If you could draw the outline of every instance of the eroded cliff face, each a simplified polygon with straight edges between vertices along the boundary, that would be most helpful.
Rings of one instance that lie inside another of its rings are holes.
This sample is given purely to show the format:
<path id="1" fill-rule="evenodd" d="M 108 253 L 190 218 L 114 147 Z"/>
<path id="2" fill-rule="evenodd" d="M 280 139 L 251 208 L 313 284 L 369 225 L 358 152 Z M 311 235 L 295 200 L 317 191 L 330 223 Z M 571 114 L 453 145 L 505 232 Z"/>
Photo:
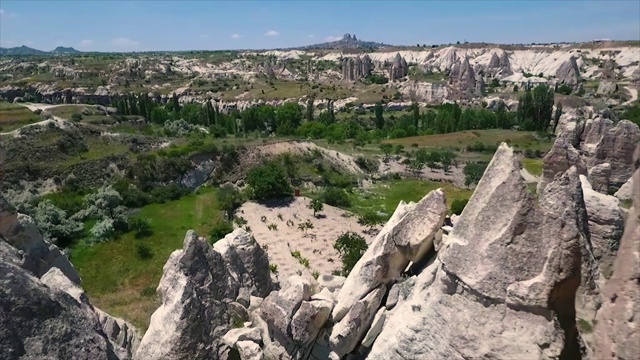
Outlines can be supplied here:
<path id="1" fill-rule="evenodd" d="M 115 360 L 130 359 L 139 341 L 138 331 L 125 321 L 113 317 L 92 306 L 80 285 L 80 279 L 74 267 L 55 245 L 47 243 L 29 217 L 18 213 L 0 196 L 0 283 L 0 330 L 0 352 L 5 359 L 102 359 Z"/>

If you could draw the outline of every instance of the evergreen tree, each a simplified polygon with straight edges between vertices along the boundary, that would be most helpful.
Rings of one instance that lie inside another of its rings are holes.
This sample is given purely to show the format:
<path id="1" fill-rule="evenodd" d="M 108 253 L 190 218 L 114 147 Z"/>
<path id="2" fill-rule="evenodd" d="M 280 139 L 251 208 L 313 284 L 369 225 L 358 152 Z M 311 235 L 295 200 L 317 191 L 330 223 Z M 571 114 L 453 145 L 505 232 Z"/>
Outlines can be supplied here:
<path id="1" fill-rule="evenodd" d="M 383 108 L 381 103 L 378 101 L 375 105 L 374 111 L 375 115 L 375 123 L 377 128 L 379 129 L 383 129 L 384 127 L 385 121 L 383 115 Z"/>
<path id="2" fill-rule="evenodd" d="M 307 101 L 306 112 L 305 117 L 308 122 L 314 120 L 314 115 L 313 117 L 314 111 L 314 99 L 312 95 Z"/>

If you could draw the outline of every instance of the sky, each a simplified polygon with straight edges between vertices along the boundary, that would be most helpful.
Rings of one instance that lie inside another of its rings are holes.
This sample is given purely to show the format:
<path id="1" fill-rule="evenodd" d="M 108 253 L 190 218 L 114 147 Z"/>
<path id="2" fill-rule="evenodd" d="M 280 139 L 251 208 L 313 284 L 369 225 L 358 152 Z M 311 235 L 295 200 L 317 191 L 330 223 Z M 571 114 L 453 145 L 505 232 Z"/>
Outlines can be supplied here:
<path id="1" fill-rule="evenodd" d="M 58 46 L 72 47 L 84 51 L 135 51 L 257 49 L 282 48 L 308 45 L 339 39 L 346 33 L 356 34 L 359 39 L 397 45 L 444 44 L 457 42 L 520 43 L 577 42 L 597 39 L 640 40 L 640 0 L 620 1 L 543 1 L 484 1 L 329 1 L 241 1 L 168 1 L 120 1 L 0 0 L 0 47 L 11 47 L 24 45 L 42 50 L 51 50 Z"/>

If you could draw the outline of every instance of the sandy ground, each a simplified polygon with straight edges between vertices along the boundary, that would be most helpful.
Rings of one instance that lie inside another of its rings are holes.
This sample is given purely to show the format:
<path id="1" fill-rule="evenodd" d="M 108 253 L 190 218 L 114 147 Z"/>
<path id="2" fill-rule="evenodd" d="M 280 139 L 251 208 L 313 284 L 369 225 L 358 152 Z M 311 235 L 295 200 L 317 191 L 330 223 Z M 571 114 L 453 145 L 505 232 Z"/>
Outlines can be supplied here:
<path id="1" fill-rule="evenodd" d="M 442 169 L 434 169 L 430 168 L 425 165 L 420 174 L 420 178 L 423 179 L 441 182 L 442 181 L 452 183 L 455 187 L 465 188 L 464 182 L 465 176 L 463 172 L 463 166 L 458 167 L 452 166 L 449 171 L 445 173 Z M 381 161 L 380 170 L 381 174 L 402 173 L 411 173 L 407 168 L 407 166 L 401 163 L 405 158 L 400 156 L 399 160 L 393 157 L 386 163 Z"/>
<path id="2" fill-rule="evenodd" d="M 632 87 L 628 86 L 624 88 L 631 93 L 631 99 L 623 104 L 623 105 L 627 105 L 632 103 L 636 100 L 638 99 L 638 90 Z"/>
<path id="3" fill-rule="evenodd" d="M 0 135 L 7 135 L 15 137 L 20 137 L 20 130 L 26 128 L 34 126 L 44 126 L 50 123 L 55 123 L 57 127 L 62 128 L 69 126 L 69 122 L 59 117 L 52 116 L 52 118 L 29 124 L 23 126 L 12 131 L 0 133 Z M 60 106 L 66 106 L 67 104 L 52 105 L 48 104 L 41 104 L 23 103 L 22 105 L 26 107 L 32 111 L 41 110 L 43 111 L 52 108 Z"/>
<path id="4" fill-rule="evenodd" d="M 355 159 L 351 156 L 334 150 L 330 150 L 319 146 L 314 143 L 303 141 L 291 141 L 287 142 L 282 142 L 267 144 L 257 147 L 258 150 L 264 155 L 277 155 L 287 153 L 291 153 L 297 155 L 308 153 L 314 150 L 320 151 L 324 156 L 329 161 L 340 168 L 352 174 L 362 174 L 363 172 L 361 168 L 355 163 Z"/>
<path id="5" fill-rule="evenodd" d="M 316 271 L 321 275 L 330 275 L 332 271 L 342 269 L 342 264 L 338 253 L 333 247 L 334 243 L 340 234 L 349 231 L 355 232 L 363 236 L 369 245 L 375 238 L 363 232 L 366 228 L 358 224 L 356 216 L 346 217 L 351 214 L 341 209 L 325 205 L 320 217 L 315 219 L 312 210 L 308 208 L 311 199 L 303 197 L 297 197 L 291 204 L 274 207 L 268 207 L 264 205 L 252 202 L 245 203 L 236 213 L 237 217 L 244 216 L 256 241 L 265 249 L 268 254 L 270 264 L 276 264 L 280 281 L 299 273 L 303 276 L 311 278 Z M 307 231 L 307 236 L 298 228 L 299 223 L 304 223 L 308 218 L 315 227 Z M 301 257 L 309 259 L 309 267 L 305 268 L 290 252 L 299 251 Z M 277 230 L 269 230 L 268 224 L 277 224 Z M 293 226 L 286 224 L 292 220 Z M 262 216 L 266 217 L 266 221 L 262 221 Z"/>
<path id="6" fill-rule="evenodd" d="M 528 183 L 536 183 L 539 181 L 539 177 L 530 173 L 526 168 L 522 168 L 520 171 L 521 177 Z"/>

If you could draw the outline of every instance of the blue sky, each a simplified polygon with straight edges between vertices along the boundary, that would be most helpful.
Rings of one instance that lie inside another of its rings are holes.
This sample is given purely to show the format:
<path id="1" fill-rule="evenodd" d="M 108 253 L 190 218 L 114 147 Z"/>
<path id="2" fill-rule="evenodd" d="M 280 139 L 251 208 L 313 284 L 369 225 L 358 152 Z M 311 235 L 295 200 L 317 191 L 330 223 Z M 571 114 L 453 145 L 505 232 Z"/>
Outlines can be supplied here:
<path id="1" fill-rule="evenodd" d="M 566 41 L 587 41 L 595 39 L 640 40 L 640 1 L 542 1 L 304 1 L 106 1 L 0 0 L 0 47 L 10 47 L 24 45 L 48 51 L 58 46 L 70 46 L 87 51 L 209 50 L 224 49 L 258 49 L 307 45 L 331 40 L 346 33 L 354 33 L 361 39 L 394 44 L 440 44 L 466 40 L 472 42 L 520 43 Z"/>

